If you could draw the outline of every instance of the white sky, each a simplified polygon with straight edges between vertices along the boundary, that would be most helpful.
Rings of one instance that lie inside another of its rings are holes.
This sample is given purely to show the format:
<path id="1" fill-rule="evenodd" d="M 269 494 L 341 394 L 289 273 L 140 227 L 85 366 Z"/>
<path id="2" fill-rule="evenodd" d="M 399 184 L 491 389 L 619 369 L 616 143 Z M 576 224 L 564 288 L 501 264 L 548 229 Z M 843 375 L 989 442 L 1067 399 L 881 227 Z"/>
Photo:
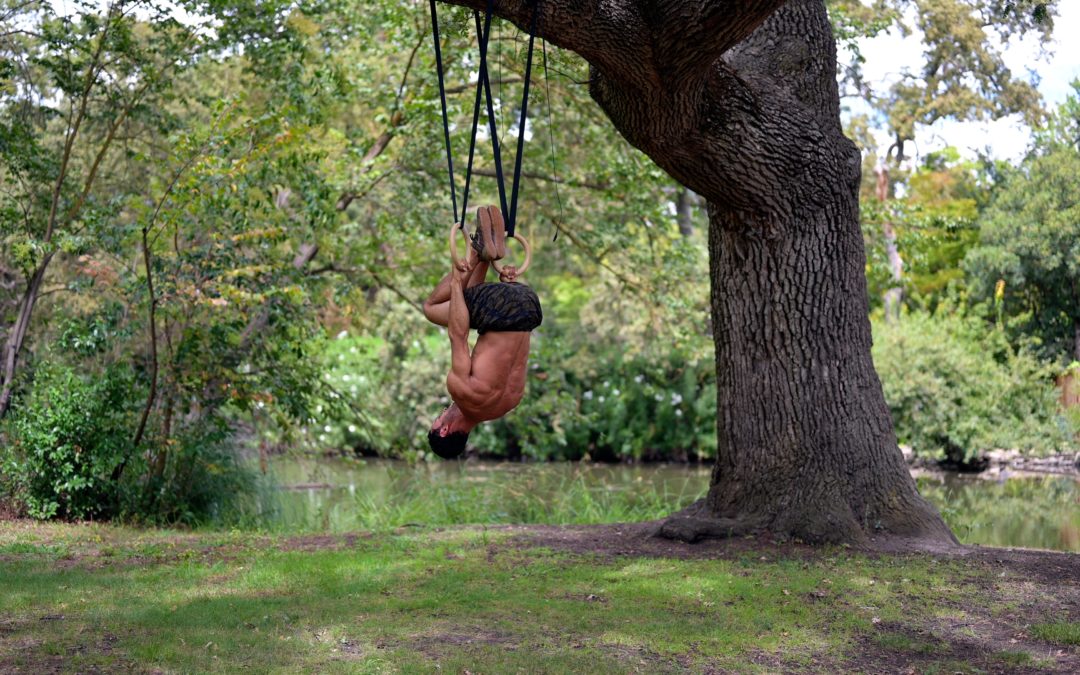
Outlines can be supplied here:
<path id="1" fill-rule="evenodd" d="M 1051 43 L 1047 47 L 1048 56 L 1039 59 L 1039 41 L 1033 36 L 1010 45 L 1005 52 L 1006 63 L 1016 76 L 1027 77 L 1028 71 L 1035 71 L 1039 79 L 1038 88 L 1049 110 L 1060 104 L 1072 90 L 1070 82 L 1080 76 L 1080 0 L 1060 0 Z M 956 146 L 965 156 L 974 157 L 978 151 L 988 150 L 992 157 L 1018 162 L 1024 154 L 1030 140 L 1030 132 L 1017 115 L 998 120 L 962 123 L 943 120 L 929 127 L 919 127 L 914 146 L 904 149 L 918 161 L 921 156 L 949 145 Z M 884 91 L 905 68 L 918 74 L 922 63 L 922 47 L 916 35 L 905 40 L 894 31 L 860 43 L 865 58 L 864 71 L 866 79 L 879 91 Z M 891 141 L 885 134 L 878 134 L 878 142 L 887 148 Z M 857 104 L 850 99 L 843 101 L 853 109 L 858 109 Z"/>

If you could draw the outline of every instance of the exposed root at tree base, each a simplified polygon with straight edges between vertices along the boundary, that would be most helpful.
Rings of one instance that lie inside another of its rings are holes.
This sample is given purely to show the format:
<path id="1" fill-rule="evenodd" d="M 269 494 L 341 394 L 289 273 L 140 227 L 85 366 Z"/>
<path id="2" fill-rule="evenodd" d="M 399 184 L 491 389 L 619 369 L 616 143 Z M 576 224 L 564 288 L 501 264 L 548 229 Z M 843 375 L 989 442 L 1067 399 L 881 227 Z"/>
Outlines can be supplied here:
<path id="1" fill-rule="evenodd" d="M 578 553 L 613 556 L 667 557 L 681 559 L 720 559 L 737 558 L 748 554 L 793 557 L 813 557 L 822 553 L 822 547 L 810 545 L 763 531 L 748 532 L 738 535 L 699 538 L 695 543 L 656 535 L 668 520 L 639 523 L 571 526 L 523 525 L 489 527 L 488 531 L 503 531 L 512 533 L 521 545 L 546 547 Z M 935 538 L 927 539 L 893 536 L 875 536 L 858 546 L 842 546 L 847 550 L 873 555 L 901 555 L 916 554 L 967 559 L 997 566 L 1021 569 L 1033 577 L 1045 576 L 1080 583 L 1080 555 L 1046 550 L 1002 548 L 955 544 Z"/>
<path id="2" fill-rule="evenodd" d="M 850 518 L 835 518 L 821 517 L 808 519 L 798 514 L 793 518 L 738 517 L 730 518 L 712 516 L 701 500 L 659 522 L 653 533 L 655 537 L 674 540 L 691 544 L 710 539 L 726 539 L 751 535 L 762 535 L 773 540 L 852 546 L 861 549 L 883 551 L 917 551 L 943 553 L 962 552 L 963 547 L 934 512 L 931 517 L 900 523 L 908 530 L 902 535 L 886 529 L 867 531 L 861 528 Z"/>
<path id="3" fill-rule="evenodd" d="M 660 523 L 655 532 L 655 536 L 689 543 L 694 543 L 704 539 L 728 538 L 747 535 L 755 532 L 760 529 L 760 524 L 736 519 L 712 518 L 704 518 L 695 516 L 673 515 Z"/>

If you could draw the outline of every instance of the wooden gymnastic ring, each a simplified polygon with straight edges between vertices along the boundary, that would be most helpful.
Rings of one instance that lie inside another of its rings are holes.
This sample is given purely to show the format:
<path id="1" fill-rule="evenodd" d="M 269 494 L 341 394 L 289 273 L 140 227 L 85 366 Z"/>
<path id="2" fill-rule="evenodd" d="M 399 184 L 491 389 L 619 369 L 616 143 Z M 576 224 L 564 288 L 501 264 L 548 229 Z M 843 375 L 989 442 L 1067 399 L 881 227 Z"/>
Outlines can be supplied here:
<path id="1" fill-rule="evenodd" d="M 530 265 L 532 256 L 531 247 L 527 241 L 522 235 L 515 234 L 508 238 L 512 238 L 518 240 L 525 252 L 525 259 L 522 265 L 516 269 L 516 275 L 519 276 L 523 275 Z M 503 268 L 498 261 L 492 261 L 492 265 L 498 273 L 502 274 Z"/>
<path id="2" fill-rule="evenodd" d="M 458 230 L 462 229 L 461 224 L 455 222 L 451 227 L 449 235 L 449 243 L 452 265 L 456 268 L 460 260 L 456 246 L 456 237 Z"/>

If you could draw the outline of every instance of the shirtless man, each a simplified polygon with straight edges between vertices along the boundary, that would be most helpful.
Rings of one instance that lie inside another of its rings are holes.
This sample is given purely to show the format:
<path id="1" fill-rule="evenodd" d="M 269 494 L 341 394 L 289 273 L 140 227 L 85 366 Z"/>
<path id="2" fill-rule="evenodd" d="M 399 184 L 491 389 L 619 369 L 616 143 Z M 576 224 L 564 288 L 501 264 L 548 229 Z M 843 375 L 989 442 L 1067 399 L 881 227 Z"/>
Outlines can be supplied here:
<path id="1" fill-rule="evenodd" d="M 429 432 L 429 444 L 436 455 L 448 459 L 460 456 L 464 452 L 469 432 L 479 423 L 501 417 L 517 406 L 524 393 L 531 331 L 541 324 L 542 312 L 538 297 L 532 289 L 516 281 L 517 269 L 508 265 L 503 267 L 499 283 L 485 282 L 490 263 L 506 254 L 502 215 L 497 207 L 479 208 L 477 233 L 465 260 L 460 261 L 440 282 L 424 304 L 425 315 L 434 324 L 447 327 L 451 346 L 451 370 L 447 377 L 447 389 L 454 403 L 437 417 Z M 471 354 L 468 342 L 469 328 L 475 328 L 479 334 Z"/>

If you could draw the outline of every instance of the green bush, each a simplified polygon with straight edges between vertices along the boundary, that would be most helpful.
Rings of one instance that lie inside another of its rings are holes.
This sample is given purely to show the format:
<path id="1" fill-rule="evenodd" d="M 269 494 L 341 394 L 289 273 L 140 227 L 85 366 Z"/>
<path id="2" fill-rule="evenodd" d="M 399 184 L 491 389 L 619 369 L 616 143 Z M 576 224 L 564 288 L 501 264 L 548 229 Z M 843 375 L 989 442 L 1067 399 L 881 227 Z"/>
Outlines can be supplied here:
<path id="1" fill-rule="evenodd" d="M 117 515 L 121 502 L 120 484 L 110 478 L 116 467 L 136 454 L 130 443 L 135 412 L 132 398 L 133 376 L 129 370 L 117 368 L 108 370 L 101 377 L 81 377 L 63 366 L 46 366 L 38 371 L 32 393 L 17 407 L 8 425 L 8 443 L 0 459 L 0 473 L 9 490 L 30 516 L 37 518 L 109 518 Z"/>
<path id="2" fill-rule="evenodd" d="M 640 354 L 625 358 L 616 347 L 594 354 L 588 372 L 567 368 L 562 360 L 567 352 L 556 340 L 541 340 L 531 359 L 527 395 L 513 413 L 493 424 L 481 425 L 470 441 L 485 454 L 502 456 L 512 451 L 540 460 L 587 459 L 610 461 L 708 459 L 715 456 L 716 443 L 715 432 L 716 399 L 714 369 L 710 359 L 691 358 L 676 348 L 663 355 Z"/>
<path id="3" fill-rule="evenodd" d="M 203 417 L 175 429 L 169 438 L 149 437 L 138 449 L 131 444 L 146 393 L 131 370 L 114 365 L 95 375 L 79 375 L 69 366 L 54 364 L 38 369 L 31 393 L 17 405 L 3 428 L 8 440 L 0 451 L 0 503 L 7 503 L 6 509 L 41 519 L 115 519 L 158 524 L 234 524 L 244 519 L 257 486 L 254 472 L 236 460 L 234 435 L 224 420 Z"/>
<path id="4" fill-rule="evenodd" d="M 907 312 L 896 325 L 875 320 L 873 354 L 900 443 L 911 445 L 918 456 L 968 463 L 981 452 L 998 448 L 1018 449 L 1039 454 L 1067 449 L 1072 441 L 1068 422 L 1058 409 L 1052 367 L 1042 363 L 1026 349 L 1011 347 L 1002 331 L 943 303 L 934 314 L 918 311 Z"/>
<path id="5" fill-rule="evenodd" d="M 148 456 L 163 458 L 160 465 L 140 459 L 124 477 L 122 514 L 125 519 L 154 524 L 215 525 L 238 525 L 256 521 L 253 509 L 259 479 L 252 467 L 238 460 L 235 435 L 225 421 L 217 419 L 202 419 L 196 424 L 178 430 L 173 438 L 166 441 L 166 448 L 159 448 Z"/>
<path id="6" fill-rule="evenodd" d="M 325 342 L 319 352 L 323 354 L 322 396 L 303 430 L 309 447 L 347 449 L 366 455 L 413 458 L 427 449 L 426 435 L 429 423 L 450 401 L 445 389 L 445 379 L 449 364 L 449 350 L 444 336 L 429 333 L 396 341 L 376 336 L 342 336 Z"/>

